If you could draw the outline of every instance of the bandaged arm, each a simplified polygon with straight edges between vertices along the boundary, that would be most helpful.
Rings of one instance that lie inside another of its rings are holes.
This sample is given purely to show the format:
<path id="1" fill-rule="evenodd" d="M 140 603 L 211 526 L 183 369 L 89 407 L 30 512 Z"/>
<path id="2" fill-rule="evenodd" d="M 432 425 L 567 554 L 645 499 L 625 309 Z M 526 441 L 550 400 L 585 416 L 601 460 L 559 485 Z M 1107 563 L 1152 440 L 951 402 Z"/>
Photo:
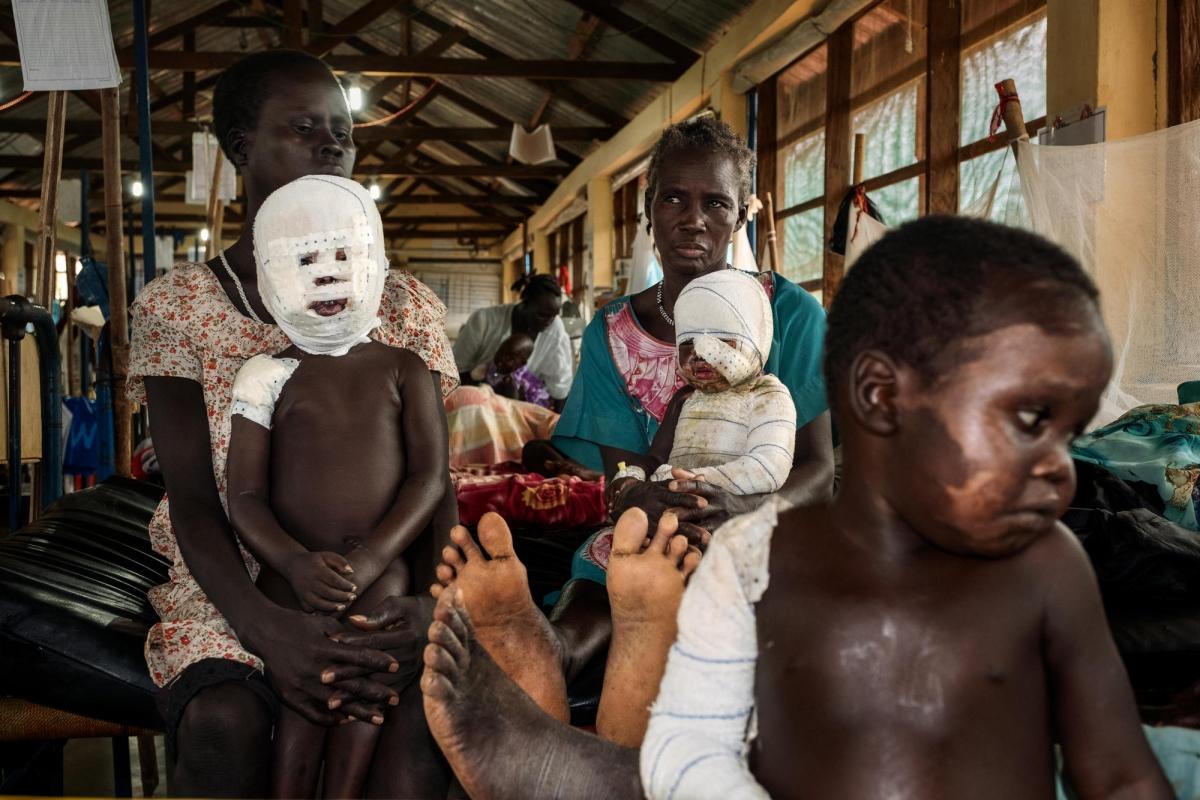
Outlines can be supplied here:
<path id="1" fill-rule="evenodd" d="M 758 511 L 730 521 L 714 539 L 688 587 L 678 613 L 678 637 L 671 649 L 658 697 L 652 707 L 648 729 L 640 751 L 640 772 L 646 796 L 652 800 L 680 799 L 697 800 L 762 800 L 769 797 L 748 769 L 748 748 L 753 735 L 755 670 L 758 651 L 754 606 L 766 586 L 769 539 L 775 520 L 775 504 L 768 502 Z"/>
<path id="2" fill-rule="evenodd" d="M 269 472 L 272 417 L 282 389 L 300 363 L 295 359 L 280 359 L 264 354 L 251 358 L 240 369 L 234 383 L 230 441 L 227 460 L 227 502 L 230 521 L 242 542 L 259 560 L 281 574 L 286 572 L 284 564 L 292 557 L 307 550 L 283 529 L 270 507 Z"/>
<path id="3" fill-rule="evenodd" d="M 750 426 L 746 454 L 719 466 L 695 468 L 689 470 L 708 482 L 737 495 L 767 494 L 778 491 L 785 483 L 792 469 L 795 449 L 796 425 L 795 405 L 786 387 L 774 376 L 766 375 L 747 399 L 750 405 L 749 422 Z M 666 463 L 656 469 L 653 480 L 669 479 L 673 465 Z M 690 424 L 685 414 L 679 425 Z"/>

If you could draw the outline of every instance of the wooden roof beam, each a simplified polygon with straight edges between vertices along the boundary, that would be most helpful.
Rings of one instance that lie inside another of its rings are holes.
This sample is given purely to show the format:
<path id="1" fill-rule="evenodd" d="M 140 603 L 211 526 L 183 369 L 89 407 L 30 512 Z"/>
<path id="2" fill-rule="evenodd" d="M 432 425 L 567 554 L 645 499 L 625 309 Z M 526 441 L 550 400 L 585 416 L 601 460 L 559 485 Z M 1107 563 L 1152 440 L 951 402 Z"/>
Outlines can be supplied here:
<path id="1" fill-rule="evenodd" d="M 627 80 L 669 82 L 678 77 L 678 68 L 672 64 L 618 61 L 574 61 L 563 59 L 463 58 L 390 55 L 329 54 L 323 59 L 333 71 L 379 76 L 422 77 L 455 76 L 534 79 L 538 82 L 589 79 Z M 223 70 L 243 59 L 246 54 L 241 52 L 188 52 L 173 50 L 151 50 L 148 55 L 149 67 L 156 70 L 195 71 Z M 19 55 L 16 47 L 4 46 L 0 48 L 0 66 L 20 66 Z M 127 69 L 134 68 L 133 56 L 118 53 L 119 66 Z"/>
<path id="2" fill-rule="evenodd" d="M 355 168 L 354 175 L 394 178 L 407 176 L 422 177 L 430 176 L 463 178 L 468 177 L 487 177 L 526 178 L 530 179 L 559 177 L 570 170 L 565 166 L 538 166 L 491 164 L 458 164 L 450 165 L 436 163 L 424 168 L 408 167 L 397 165 L 360 165 Z M 41 170 L 42 156 L 26 156 L 0 155 L 0 169 L 29 170 Z M 155 175 L 181 175 L 191 169 L 191 164 L 177 159 L 156 158 L 154 169 Z M 63 164 L 63 169 L 100 170 L 102 166 L 100 158 L 66 157 Z M 122 161 L 122 171 L 135 172 L 139 170 L 139 163 L 134 158 Z"/>
<path id="3" fill-rule="evenodd" d="M 332 27 L 329 33 L 309 43 L 304 49 L 317 56 L 324 57 L 338 45 L 344 42 L 347 36 L 357 33 L 399 4 L 400 0 L 369 0 Z M 295 2 L 298 8 L 299 0 L 285 0 L 285 8 L 288 2 Z"/>
<path id="4" fill-rule="evenodd" d="M 699 54 L 656 29 L 622 12 L 608 0 L 566 0 L 567 2 L 585 12 L 593 15 L 609 26 L 625 34 L 675 63 L 688 67 L 699 58 Z"/>
<path id="5" fill-rule="evenodd" d="M 607 124 L 620 128 L 627 124 L 630 120 L 622 114 L 607 107 L 567 85 L 554 85 L 548 81 L 536 79 L 531 81 L 545 89 L 553 87 L 558 97 Z M 469 37 L 463 41 L 463 46 L 488 59 L 508 59 L 507 54 L 473 37 Z M 453 26 L 432 14 L 427 9 L 415 13 L 414 20 L 436 32 L 443 32 Z M 668 80 L 675 80 L 684 70 L 679 70 Z M 597 63 L 595 62 L 578 62 L 582 63 Z M 590 75 L 586 77 L 602 77 Z"/>

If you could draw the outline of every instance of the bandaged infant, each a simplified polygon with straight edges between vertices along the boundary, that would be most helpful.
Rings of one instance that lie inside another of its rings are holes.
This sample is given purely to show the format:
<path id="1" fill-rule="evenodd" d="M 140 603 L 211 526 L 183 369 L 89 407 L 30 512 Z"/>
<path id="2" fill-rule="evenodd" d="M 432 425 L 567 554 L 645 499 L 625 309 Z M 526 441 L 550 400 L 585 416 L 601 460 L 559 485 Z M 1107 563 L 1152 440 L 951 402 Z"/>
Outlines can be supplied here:
<path id="1" fill-rule="evenodd" d="M 796 429 L 796 410 L 789 391 L 777 377 L 762 372 L 773 339 L 773 315 L 768 296 L 757 279 L 750 273 L 726 269 L 693 279 L 680 294 L 674 308 L 679 370 L 687 384 L 673 400 L 648 453 L 649 462 L 624 467 L 625 476 L 669 480 L 675 467 L 685 469 L 710 483 L 737 495 L 771 493 L 781 489 L 792 468 Z"/>
<path id="2" fill-rule="evenodd" d="M 267 310 L 292 343 L 283 353 L 257 355 L 245 362 L 234 383 L 227 493 L 230 519 L 241 540 L 262 566 L 258 587 L 275 604 L 337 618 L 378 605 L 384 597 L 412 593 L 404 553 L 429 522 L 446 486 L 448 446 L 440 393 L 425 362 L 413 352 L 381 343 L 379 310 L 388 268 L 381 220 L 374 201 L 361 185 L 340 177 L 317 175 L 299 179 L 270 194 L 257 214 L 253 230 L 258 289 Z M 323 729 L 285 705 L 276 728 L 275 796 L 314 796 L 323 751 L 326 755 L 325 785 L 327 796 L 360 796 L 384 709 L 362 721 Z"/>

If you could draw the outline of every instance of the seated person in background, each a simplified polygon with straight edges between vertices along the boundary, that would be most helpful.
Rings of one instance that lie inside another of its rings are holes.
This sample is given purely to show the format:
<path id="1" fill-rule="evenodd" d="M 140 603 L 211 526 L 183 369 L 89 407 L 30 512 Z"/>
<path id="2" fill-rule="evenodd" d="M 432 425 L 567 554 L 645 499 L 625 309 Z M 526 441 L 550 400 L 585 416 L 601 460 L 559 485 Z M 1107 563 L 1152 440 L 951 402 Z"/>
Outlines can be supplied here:
<path id="1" fill-rule="evenodd" d="M 773 338 L 773 314 L 766 294 L 756 276 L 734 270 L 722 270 L 694 279 L 681 292 L 675 305 L 675 325 L 679 370 L 687 385 L 674 396 L 647 455 L 625 454 L 626 467 L 613 482 L 613 495 L 620 493 L 629 479 L 671 480 L 674 469 L 683 468 L 696 477 L 738 495 L 773 493 L 782 487 L 792 469 L 797 415 L 790 393 L 778 378 L 762 371 Z"/>
<path id="2" fill-rule="evenodd" d="M 503 397 L 536 404 L 548 408 L 552 408 L 551 400 L 543 381 L 531 372 L 526 366 L 534 350 L 534 340 L 526 334 L 514 333 L 500 345 L 492 361 L 488 364 L 484 373 L 483 380 L 492 387 L 497 394 Z"/>
<path id="3" fill-rule="evenodd" d="M 483 370 L 495 357 L 501 344 L 514 333 L 522 333 L 534 339 L 534 348 L 528 359 L 527 369 L 544 382 L 558 412 L 571 387 L 574 369 L 570 340 L 560 316 L 562 293 L 555 277 L 545 274 L 531 274 L 522 277 L 512 288 L 520 291 L 520 302 L 477 309 L 468 318 L 459 331 L 453 346 L 454 356 L 464 386 L 480 383 L 482 375 L 475 376 L 476 370 Z"/>
<path id="4" fill-rule="evenodd" d="M 1169 798 L 1173 794 L 1142 733 L 1130 687 L 1107 626 L 1094 576 L 1080 544 L 1058 520 L 1072 498 L 1075 480 L 1068 445 L 1093 417 L 1113 363 L 1093 284 L 1072 257 L 1032 234 L 975 220 L 931 216 L 891 232 L 864 255 L 846 277 L 830 313 L 824 369 L 844 452 L 844 479 L 834 502 L 781 512 L 774 502 L 721 528 L 693 577 L 678 614 L 678 630 L 640 754 L 642 780 L 649 798 L 886 797 L 919 798 L 1054 798 L 1056 742 L 1061 744 L 1065 775 L 1079 798 Z"/>
<path id="5" fill-rule="evenodd" d="M 257 585 L 274 603 L 315 613 L 337 615 L 374 607 L 385 597 L 411 594 L 409 575 L 401 555 L 427 525 L 446 487 L 447 441 L 439 397 L 422 360 L 410 351 L 387 346 L 367 337 L 379 323 L 378 310 L 387 269 L 381 220 L 374 201 L 357 182 L 330 176 L 308 176 L 279 188 L 264 201 L 253 225 L 258 284 L 265 305 L 293 345 L 279 355 L 256 355 L 241 368 L 234 384 L 228 468 L 229 517 L 238 535 L 263 566 Z M 314 725 L 285 705 L 276 728 L 272 793 L 279 797 L 313 797 L 325 751 L 324 794 L 328 797 L 360 797 L 384 717 L 328 728 Z M 378 698 L 395 706 L 397 695 Z"/>

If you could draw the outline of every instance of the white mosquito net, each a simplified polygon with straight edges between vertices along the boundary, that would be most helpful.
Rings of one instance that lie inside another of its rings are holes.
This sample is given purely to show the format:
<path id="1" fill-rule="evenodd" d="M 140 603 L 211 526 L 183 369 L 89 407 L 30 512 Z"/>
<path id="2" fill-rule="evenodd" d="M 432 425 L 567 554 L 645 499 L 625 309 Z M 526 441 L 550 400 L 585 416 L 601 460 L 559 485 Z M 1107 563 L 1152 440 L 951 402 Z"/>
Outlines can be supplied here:
<path id="1" fill-rule="evenodd" d="M 1177 385 L 1200 377 L 1200 121 L 1128 139 L 1085 146 L 1041 146 L 1025 142 L 1018 143 L 1017 161 L 1023 198 L 1033 229 L 1065 248 L 1080 260 L 1100 288 L 1102 311 L 1113 340 L 1115 372 L 1094 425 L 1103 425 L 1138 404 L 1177 402 Z"/>

